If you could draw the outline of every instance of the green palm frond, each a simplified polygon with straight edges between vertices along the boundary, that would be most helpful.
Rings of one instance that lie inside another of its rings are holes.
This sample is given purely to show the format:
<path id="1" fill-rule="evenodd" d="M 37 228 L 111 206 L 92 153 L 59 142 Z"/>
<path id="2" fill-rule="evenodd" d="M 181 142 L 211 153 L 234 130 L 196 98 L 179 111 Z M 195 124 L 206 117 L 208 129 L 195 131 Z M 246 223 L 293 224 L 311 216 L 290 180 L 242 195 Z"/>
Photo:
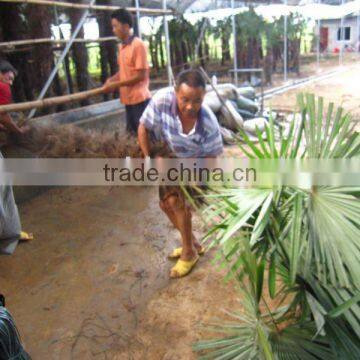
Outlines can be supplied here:
<path id="1" fill-rule="evenodd" d="M 202 359 L 360 359 L 360 201 L 360 187 L 314 186 L 310 189 L 284 186 L 283 187 L 242 189 L 225 187 L 214 189 L 207 197 L 208 205 L 203 214 L 214 224 L 205 240 L 212 246 L 218 246 L 217 258 L 229 269 L 228 277 L 236 278 L 241 284 L 244 309 L 245 313 L 225 328 L 231 333 L 223 340 L 211 340 L 197 344 L 195 349 L 204 353 Z M 238 133 L 239 146 L 248 157 L 256 159 L 298 158 L 317 159 L 358 158 L 360 154 L 360 136 L 353 129 L 350 115 L 331 103 L 326 107 L 323 99 L 310 94 L 297 96 L 300 118 L 296 116 L 286 131 L 280 131 L 272 118 L 266 128 L 266 141 L 258 131 L 258 144 L 254 144 L 243 132 Z M 270 307 L 266 302 L 267 295 L 277 301 L 277 305 Z"/>
<path id="2" fill-rule="evenodd" d="M 309 195 L 308 200 L 307 215 L 309 219 L 309 237 L 308 242 L 309 250 L 308 255 L 314 265 L 318 276 L 324 283 L 329 282 L 334 285 L 345 287 L 354 286 L 360 290 L 360 243 L 359 239 L 360 219 L 360 204 L 359 199 L 352 195 L 342 192 L 341 188 L 336 190 L 324 187 L 317 189 Z M 310 263 L 310 259 L 306 262 Z"/>
<path id="3" fill-rule="evenodd" d="M 285 360 L 287 359 L 310 360 L 327 359 L 331 360 L 336 358 L 335 357 L 326 338 L 320 336 L 314 339 L 314 333 L 315 329 L 312 323 L 308 323 L 306 324 L 297 324 L 286 327 L 280 334 L 272 333 L 269 340 L 276 359 L 281 359 Z"/>
<path id="4" fill-rule="evenodd" d="M 300 324 L 293 324 L 280 331 L 260 317 L 258 317 L 247 310 L 245 313 L 226 313 L 232 320 L 225 322 L 219 322 L 205 328 L 212 333 L 220 334 L 225 337 L 208 340 L 204 340 L 194 344 L 193 349 L 201 354 L 198 359 L 205 360 L 242 359 L 246 360 L 250 359 L 283 360 L 301 360 L 336 359 L 326 338 L 322 336 L 317 336 L 314 340 L 314 332 L 317 330 L 312 322 Z"/>

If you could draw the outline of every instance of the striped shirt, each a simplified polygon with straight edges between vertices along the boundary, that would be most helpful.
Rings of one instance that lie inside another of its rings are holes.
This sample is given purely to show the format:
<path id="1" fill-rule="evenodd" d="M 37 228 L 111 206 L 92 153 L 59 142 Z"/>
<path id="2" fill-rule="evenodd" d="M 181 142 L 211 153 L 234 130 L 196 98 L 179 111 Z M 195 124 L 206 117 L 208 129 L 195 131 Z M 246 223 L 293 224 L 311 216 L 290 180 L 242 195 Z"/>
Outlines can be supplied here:
<path id="1" fill-rule="evenodd" d="M 187 134 L 183 134 L 182 124 L 178 114 L 175 90 L 172 88 L 167 88 L 157 92 L 152 99 L 141 117 L 140 122 L 150 131 L 156 140 L 165 141 L 173 153 L 180 158 L 201 158 L 219 156 L 223 150 L 223 144 L 219 126 L 217 119 L 211 110 L 207 107 L 202 105 L 194 128 Z"/>

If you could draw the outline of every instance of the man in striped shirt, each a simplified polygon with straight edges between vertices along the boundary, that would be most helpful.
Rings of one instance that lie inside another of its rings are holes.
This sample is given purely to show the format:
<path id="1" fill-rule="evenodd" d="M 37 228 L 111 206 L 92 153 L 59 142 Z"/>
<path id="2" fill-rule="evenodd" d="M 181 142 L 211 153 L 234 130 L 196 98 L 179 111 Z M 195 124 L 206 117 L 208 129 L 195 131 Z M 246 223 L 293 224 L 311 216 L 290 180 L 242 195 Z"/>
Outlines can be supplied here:
<path id="1" fill-rule="evenodd" d="M 198 158 L 215 157 L 221 154 L 223 150 L 223 144 L 217 119 L 210 109 L 202 104 L 205 94 L 206 83 L 200 72 L 196 70 L 187 70 L 178 75 L 175 88 L 169 88 L 156 93 L 141 117 L 138 132 L 139 144 L 145 157 L 150 155 L 149 132 L 158 140 L 164 141 L 175 155 L 180 158 Z M 204 250 L 195 238 L 192 230 L 191 211 L 190 207 L 186 202 L 184 196 L 177 186 L 160 186 L 160 206 L 173 224 L 180 232 L 182 240 L 182 248 L 175 249 L 169 257 L 179 259 L 169 275 L 174 278 L 187 275 L 194 266 Z"/>

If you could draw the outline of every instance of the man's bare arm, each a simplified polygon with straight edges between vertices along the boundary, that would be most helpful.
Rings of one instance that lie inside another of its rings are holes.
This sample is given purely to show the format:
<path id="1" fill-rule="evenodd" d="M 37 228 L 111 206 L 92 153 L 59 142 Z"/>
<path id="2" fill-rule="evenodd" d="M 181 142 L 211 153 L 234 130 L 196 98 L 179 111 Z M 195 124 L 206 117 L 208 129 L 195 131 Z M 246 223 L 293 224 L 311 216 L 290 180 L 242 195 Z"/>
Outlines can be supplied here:
<path id="1" fill-rule="evenodd" d="M 118 83 L 119 81 L 119 77 L 120 73 L 118 71 L 117 73 L 107 79 L 103 86 L 103 91 L 105 92 L 109 92 L 114 91 L 116 87 L 112 85 L 115 83 Z"/>
<path id="2" fill-rule="evenodd" d="M 142 69 L 137 71 L 136 75 L 127 80 L 123 81 L 116 81 L 119 79 L 112 81 L 108 81 L 113 78 L 111 78 L 107 80 L 104 86 L 104 91 L 114 91 L 118 88 L 124 86 L 130 86 L 138 83 L 142 81 L 146 78 L 147 71 L 146 69 Z"/>
<path id="3" fill-rule="evenodd" d="M 138 128 L 138 139 L 139 145 L 143 153 L 144 157 L 150 156 L 150 145 L 148 131 L 144 125 L 142 124 L 140 124 Z"/>
<path id="4" fill-rule="evenodd" d="M 18 126 L 17 125 L 7 113 L 3 113 L 1 114 L 0 115 L 0 124 L 4 127 L 10 132 L 15 133 L 19 135 L 22 135 L 24 132 L 25 131 Z"/>

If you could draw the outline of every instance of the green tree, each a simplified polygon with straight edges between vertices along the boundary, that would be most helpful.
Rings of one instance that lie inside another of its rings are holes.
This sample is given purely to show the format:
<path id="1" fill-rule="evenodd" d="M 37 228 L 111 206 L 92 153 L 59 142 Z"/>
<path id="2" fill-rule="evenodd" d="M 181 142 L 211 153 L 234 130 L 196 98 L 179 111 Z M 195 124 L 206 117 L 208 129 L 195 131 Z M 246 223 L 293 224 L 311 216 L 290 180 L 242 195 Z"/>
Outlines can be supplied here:
<path id="1" fill-rule="evenodd" d="M 232 32 L 231 22 L 231 18 L 225 18 L 227 19 L 217 21 L 217 23 L 213 30 L 214 38 L 216 39 L 220 39 L 221 43 L 221 65 L 223 65 L 231 60 L 230 53 L 230 39 Z"/>

